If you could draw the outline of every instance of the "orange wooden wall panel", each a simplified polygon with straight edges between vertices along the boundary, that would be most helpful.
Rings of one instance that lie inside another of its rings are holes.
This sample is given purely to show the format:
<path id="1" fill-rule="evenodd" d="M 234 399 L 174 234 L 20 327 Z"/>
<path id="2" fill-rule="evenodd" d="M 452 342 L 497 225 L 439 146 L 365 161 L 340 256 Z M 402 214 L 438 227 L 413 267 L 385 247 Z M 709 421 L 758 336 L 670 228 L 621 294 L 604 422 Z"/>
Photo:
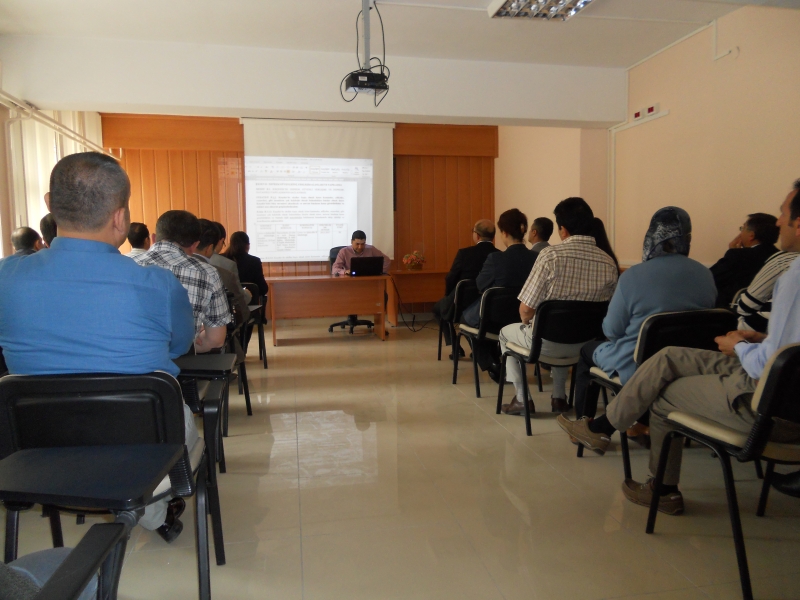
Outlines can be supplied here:
<path id="1" fill-rule="evenodd" d="M 496 158 L 498 154 L 498 127 L 491 126 L 410 124 L 396 123 L 394 133 L 394 155 L 425 156 L 448 156 L 485 157 Z"/>

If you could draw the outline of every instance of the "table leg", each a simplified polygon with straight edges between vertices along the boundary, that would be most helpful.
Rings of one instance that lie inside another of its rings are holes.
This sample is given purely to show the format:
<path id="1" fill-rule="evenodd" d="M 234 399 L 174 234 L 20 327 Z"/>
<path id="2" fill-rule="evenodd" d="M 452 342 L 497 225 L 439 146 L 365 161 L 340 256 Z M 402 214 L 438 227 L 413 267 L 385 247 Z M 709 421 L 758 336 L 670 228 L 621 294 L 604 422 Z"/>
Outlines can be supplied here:
<path id="1" fill-rule="evenodd" d="M 276 297 L 276 290 L 274 286 L 271 286 L 269 291 L 270 291 L 269 299 L 268 299 L 270 310 L 273 346 L 277 346 L 277 321 L 275 315 L 275 308 L 277 300 Z"/>

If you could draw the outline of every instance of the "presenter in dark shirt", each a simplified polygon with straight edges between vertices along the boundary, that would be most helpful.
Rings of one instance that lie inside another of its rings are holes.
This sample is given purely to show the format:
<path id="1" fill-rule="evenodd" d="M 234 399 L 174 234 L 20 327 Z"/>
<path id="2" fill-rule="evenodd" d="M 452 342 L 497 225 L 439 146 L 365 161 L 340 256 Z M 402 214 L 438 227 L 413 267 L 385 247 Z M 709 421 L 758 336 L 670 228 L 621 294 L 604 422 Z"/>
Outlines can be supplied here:
<path id="1" fill-rule="evenodd" d="M 500 215 L 497 225 L 500 232 L 500 240 L 506 251 L 493 253 L 487 257 L 481 270 L 476 279 L 478 290 L 482 293 L 492 287 L 522 288 L 530 273 L 539 254 L 529 251 L 524 242 L 528 226 L 526 215 L 517 209 L 511 209 Z M 478 364 L 484 370 L 488 370 L 493 377 L 496 371 L 492 366 L 499 358 L 497 341 L 490 341 L 481 346 L 478 352 Z M 476 328 L 479 324 L 480 298 L 464 310 L 461 322 Z"/>
<path id="2" fill-rule="evenodd" d="M 221 255 L 227 258 L 234 261 L 238 267 L 239 281 L 243 283 L 255 283 L 259 288 L 261 295 L 267 295 L 268 288 L 264 276 L 260 258 L 249 254 L 250 244 L 249 236 L 245 232 L 239 231 L 231 234 L 229 248 Z"/>
<path id="3" fill-rule="evenodd" d="M 717 307 L 728 307 L 738 290 L 748 287 L 765 262 L 778 251 L 775 245 L 779 235 L 776 217 L 762 213 L 749 214 L 738 235 L 729 243 L 729 249 L 722 258 L 710 268 L 718 291 Z"/>
<path id="4" fill-rule="evenodd" d="M 480 272 L 487 257 L 491 254 L 499 251 L 494 245 L 495 227 L 491 220 L 483 219 L 475 223 L 472 232 L 473 246 L 459 249 L 455 257 L 450 270 L 445 277 L 445 296 L 436 303 L 433 308 L 433 313 L 437 320 L 449 320 L 453 318 L 455 294 L 455 288 L 458 282 L 464 279 L 475 279 Z M 445 328 L 443 332 L 447 346 L 451 345 L 449 329 Z M 464 355 L 463 350 L 459 349 L 460 355 Z"/>

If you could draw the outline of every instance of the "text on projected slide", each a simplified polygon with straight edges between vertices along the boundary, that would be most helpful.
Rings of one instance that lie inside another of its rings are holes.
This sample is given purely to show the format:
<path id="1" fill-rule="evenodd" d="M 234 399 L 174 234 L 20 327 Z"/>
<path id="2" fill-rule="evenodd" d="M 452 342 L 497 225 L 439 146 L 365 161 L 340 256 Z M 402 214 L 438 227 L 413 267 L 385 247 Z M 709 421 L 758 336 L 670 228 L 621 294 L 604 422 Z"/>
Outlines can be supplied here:
<path id="1" fill-rule="evenodd" d="M 330 248 L 349 244 L 352 232 L 359 228 L 368 233 L 371 228 L 371 214 L 373 163 L 371 159 L 348 159 L 257 157 L 245 156 L 245 179 L 247 206 L 247 230 L 251 243 L 251 254 L 258 256 L 265 262 L 319 261 L 328 259 Z"/>

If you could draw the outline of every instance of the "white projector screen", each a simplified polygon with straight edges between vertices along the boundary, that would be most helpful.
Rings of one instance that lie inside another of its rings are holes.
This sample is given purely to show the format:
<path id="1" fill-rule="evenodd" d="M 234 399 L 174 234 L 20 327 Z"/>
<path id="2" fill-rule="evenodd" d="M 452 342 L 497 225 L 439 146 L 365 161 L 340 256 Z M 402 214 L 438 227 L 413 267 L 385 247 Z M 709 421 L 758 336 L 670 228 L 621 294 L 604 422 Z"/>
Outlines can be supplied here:
<path id="1" fill-rule="evenodd" d="M 366 233 L 368 242 L 393 258 L 393 124 L 261 120 L 243 118 L 245 145 L 245 169 L 246 227 L 251 243 L 251 253 L 266 262 L 322 261 L 328 259 L 330 248 L 349 244 L 353 230 L 360 229 Z"/>

